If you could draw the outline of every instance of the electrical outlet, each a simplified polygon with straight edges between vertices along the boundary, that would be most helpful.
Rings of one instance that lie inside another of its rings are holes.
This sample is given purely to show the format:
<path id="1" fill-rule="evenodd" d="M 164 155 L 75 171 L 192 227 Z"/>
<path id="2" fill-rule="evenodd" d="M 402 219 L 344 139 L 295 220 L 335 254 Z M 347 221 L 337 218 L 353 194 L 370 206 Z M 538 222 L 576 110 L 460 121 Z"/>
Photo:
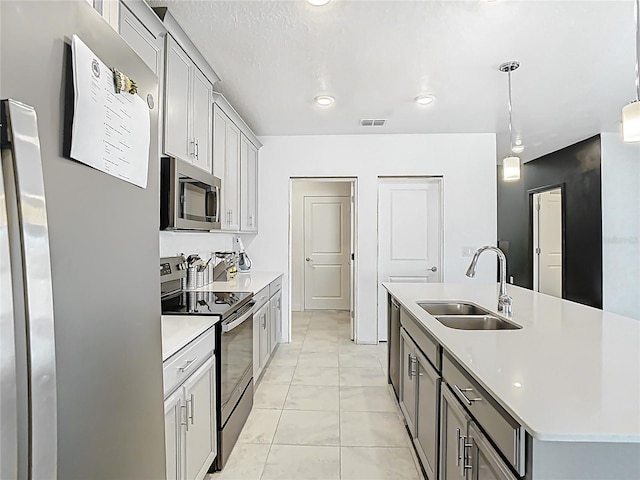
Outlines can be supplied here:
<path id="1" fill-rule="evenodd" d="M 465 257 L 472 257 L 474 254 L 476 250 L 476 248 L 471 246 L 463 246 L 462 249 L 462 256 Z"/>

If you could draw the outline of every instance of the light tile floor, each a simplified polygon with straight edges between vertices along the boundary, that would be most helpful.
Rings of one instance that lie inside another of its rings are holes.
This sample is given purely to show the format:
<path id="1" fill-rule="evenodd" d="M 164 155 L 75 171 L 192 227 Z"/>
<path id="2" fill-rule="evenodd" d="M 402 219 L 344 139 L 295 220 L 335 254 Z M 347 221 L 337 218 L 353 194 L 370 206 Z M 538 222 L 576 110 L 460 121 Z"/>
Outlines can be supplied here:
<path id="1" fill-rule="evenodd" d="M 254 407 L 224 470 L 209 476 L 207 480 L 419 480 L 423 478 L 399 412 L 386 381 L 386 345 L 357 345 L 349 340 L 349 319 L 346 311 L 293 312 L 292 343 L 280 345 L 267 367 L 255 393 Z"/>

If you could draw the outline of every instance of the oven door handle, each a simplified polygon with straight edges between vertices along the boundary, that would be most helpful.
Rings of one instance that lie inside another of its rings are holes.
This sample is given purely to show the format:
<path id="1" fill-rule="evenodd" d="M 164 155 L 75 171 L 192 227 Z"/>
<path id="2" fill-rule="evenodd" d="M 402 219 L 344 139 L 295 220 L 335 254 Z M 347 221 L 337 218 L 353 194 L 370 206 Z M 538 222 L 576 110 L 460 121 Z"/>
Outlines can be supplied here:
<path id="1" fill-rule="evenodd" d="M 242 323 L 247 319 L 253 315 L 253 310 L 249 309 L 246 313 L 237 319 L 229 323 L 226 323 L 222 325 L 222 333 L 226 333 L 232 330 L 238 326 Z"/>

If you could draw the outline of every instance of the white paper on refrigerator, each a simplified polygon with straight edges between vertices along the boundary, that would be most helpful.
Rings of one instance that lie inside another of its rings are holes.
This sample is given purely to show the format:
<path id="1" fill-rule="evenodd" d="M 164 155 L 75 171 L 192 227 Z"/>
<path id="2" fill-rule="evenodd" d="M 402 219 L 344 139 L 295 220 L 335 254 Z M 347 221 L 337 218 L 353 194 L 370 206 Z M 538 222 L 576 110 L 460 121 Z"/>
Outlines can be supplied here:
<path id="1" fill-rule="evenodd" d="M 99 170 L 143 188 L 147 186 L 150 137 L 150 115 L 146 102 L 136 94 L 124 93 L 115 93 L 115 89 L 112 72 L 82 41 L 78 36 L 74 35 L 72 41 L 73 71 L 75 98 L 70 157 Z"/>

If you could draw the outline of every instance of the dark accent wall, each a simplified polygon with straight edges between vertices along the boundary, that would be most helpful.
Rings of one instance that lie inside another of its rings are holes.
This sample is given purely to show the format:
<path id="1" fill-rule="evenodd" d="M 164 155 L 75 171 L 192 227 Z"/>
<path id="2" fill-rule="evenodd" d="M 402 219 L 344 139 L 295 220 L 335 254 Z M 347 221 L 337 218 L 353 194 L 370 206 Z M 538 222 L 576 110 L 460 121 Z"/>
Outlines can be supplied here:
<path id="1" fill-rule="evenodd" d="M 505 252 L 508 262 L 508 275 L 514 277 L 514 284 L 531 289 L 533 285 L 533 258 L 531 198 L 532 193 L 550 187 L 563 186 L 564 253 L 563 282 L 564 298 L 602 309 L 602 213 L 601 190 L 601 148 L 600 135 L 593 137 L 539 158 L 523 165 L 520 181 L 508 183 L 502 180 L 502 166 L 497 168 L 498 180 L 497 196 L 498 214 L 498 244 Z"/>

